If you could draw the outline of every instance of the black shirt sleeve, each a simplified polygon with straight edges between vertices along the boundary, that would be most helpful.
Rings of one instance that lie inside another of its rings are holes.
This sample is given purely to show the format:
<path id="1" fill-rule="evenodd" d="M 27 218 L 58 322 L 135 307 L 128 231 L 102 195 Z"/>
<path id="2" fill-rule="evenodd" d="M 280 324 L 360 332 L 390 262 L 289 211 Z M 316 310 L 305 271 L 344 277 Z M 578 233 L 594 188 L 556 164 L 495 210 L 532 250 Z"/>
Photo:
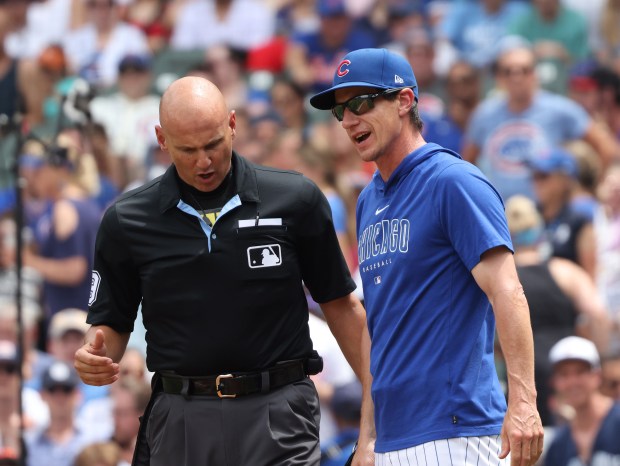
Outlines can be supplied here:
<path id="1" fill-rule="evenodd" d="M 304 177 L 301 195 L 301 200 L 303 216 L 300 222 L 300 262 L 303 280 L 316 303 L 324 303 L 345 296 L 354 291 L 356 287 L 351 277 L 340 247 L 333 223 L 331 209 L 325 196 L 313 182 Z"/>
<path id="2" fill-rule="evenodd" d="M 104 215 L 96 239 L 92 289 L 87 323 L 94 325 L 107 325 L 121 333 L 131 332 L 142 296 L 138 272 L 133 261 L 129 243 L 123 232 L 118 216 L 116 206 L 111 206 Z"/>

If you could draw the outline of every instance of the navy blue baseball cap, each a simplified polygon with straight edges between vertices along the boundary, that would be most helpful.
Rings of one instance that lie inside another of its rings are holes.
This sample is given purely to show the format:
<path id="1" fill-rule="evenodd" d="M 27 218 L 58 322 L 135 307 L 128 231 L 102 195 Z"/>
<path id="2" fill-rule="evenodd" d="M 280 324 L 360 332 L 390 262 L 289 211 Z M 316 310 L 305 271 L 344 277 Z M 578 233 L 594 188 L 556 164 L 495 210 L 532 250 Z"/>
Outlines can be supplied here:
<path id="1" fill-rule="evenodd" d="M 317 109 L 328 110 L 335 106 L 335 91 L 342 88 L 355 87 L 372 87 L 383 90 L 408 87 L 413 89 L 416 100 L 418 99 L 418 93 L 417 82 L 409 62 L 402 55 L 380 48 L 369 48 L 352 51 L 345 56 L 338 66 L 334 74 L 332 87 L 313 96 L 310 100 L 310 104 Z"/>
<path id="2" fill-rule="evenodd" d="M 526 165 L 529 166 L 532 171 L 547 174 L 558 172 L 562 172 L 572 177 L 577 176 L 578 166 L 576 160 L 571 154 L 561 147 L 557 147 L 552 149 L 548 152 L 531 157 L 526 161 Z"/>

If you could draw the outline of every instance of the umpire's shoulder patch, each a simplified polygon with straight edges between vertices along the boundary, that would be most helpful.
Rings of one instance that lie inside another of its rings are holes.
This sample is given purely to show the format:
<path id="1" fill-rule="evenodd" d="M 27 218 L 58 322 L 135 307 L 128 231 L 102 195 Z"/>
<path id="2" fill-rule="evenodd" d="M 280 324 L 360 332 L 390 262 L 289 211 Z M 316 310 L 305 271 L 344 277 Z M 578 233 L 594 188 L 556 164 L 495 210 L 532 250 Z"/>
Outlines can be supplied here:
<path id="1" fill-rule="evenodd" d="M 93 270 L 92 275 L 90 292 L 88 305 L 91 306 L 96 300 L 99 288 L 101 281 L 101 277 L 99 273 L 95 270 Z"/>

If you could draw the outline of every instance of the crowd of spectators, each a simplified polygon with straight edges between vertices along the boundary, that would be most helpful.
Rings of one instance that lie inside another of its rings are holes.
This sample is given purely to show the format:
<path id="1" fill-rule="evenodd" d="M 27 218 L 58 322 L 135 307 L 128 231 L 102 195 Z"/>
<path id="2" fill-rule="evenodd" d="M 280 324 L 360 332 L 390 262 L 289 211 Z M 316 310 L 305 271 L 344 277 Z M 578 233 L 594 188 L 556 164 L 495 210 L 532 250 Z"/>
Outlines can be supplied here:
<path id="1" fill-rule="evenodd" d="M 606 396 L 620 400 L 620 0 L 231 0 L 0 0 L 0 379 L 0 442 L 0 455 L 7 458 L 25 448 L 31 464 L 55 466 L 129 464 L 140 413 L 149 394 L 142 326 L 139 320 L 124 361 L 121 380 L 108 388 L 87 387 L 77 379 L 71 366 L 72 355 L 83 335 L 90 288 L 93 244 L 102 213 L 118 195 L 162 174 L 171 161 L 155 141 L 160 95 L 173 80 L 186 75 L 203 76 L 218 85 L 238 119 L 234 150 L 256 163 L 300 171 L 317 183 L 329 201 L 340 243 L 352 273 L 357 274 L 357 251 L 354 215 L 357 196 L 373 175 L 374 166 L 360 161 L 339 122 L 307 104 L 309 96 L 329 86 L 335 69 L 346 52 L 363 47 L 387 47 L 407 57 L 417 77 L 424 138 L 457 152 L 484 171 L 505 201 L 515 248 L 515 257 L 532 313 L 540 412 L 550 432 L 571 420 L 561 395 L 555 392 L 548 350 L 563 338 L 577 334 L 593 342 L 600 356 L 600 391 Z M 315 306 L 310 301 L 312 339 L 326 358 L 326 371 L 315 378 L 325 413 L 321 436 L 326 447 L 325 462 L 340 452 L 339 435 L 349 443 L 359 395 L 352 374 Z M 17 345 L 15 209 L 23 213 L 22 294 L 23 345 Z M 23 360 L 23 423 L 16 421 L 16 362 Z M 503 364 L 498 350 L 498 373 L 502 376 Z M 21 196 L 16 196 L 17 172 Z"/>

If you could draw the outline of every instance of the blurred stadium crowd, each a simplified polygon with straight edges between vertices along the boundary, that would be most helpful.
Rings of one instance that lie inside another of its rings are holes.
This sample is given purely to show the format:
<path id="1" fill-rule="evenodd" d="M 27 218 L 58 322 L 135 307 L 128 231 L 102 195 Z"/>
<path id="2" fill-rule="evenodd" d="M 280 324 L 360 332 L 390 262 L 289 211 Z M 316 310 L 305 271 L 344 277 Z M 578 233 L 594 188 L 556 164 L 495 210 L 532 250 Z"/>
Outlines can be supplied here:
<path id="1" fill-rule="evenodd" d="M 482 169 L 504 198 L 519 272 L 530 306 L 535 342 L 539 409 L 548 432 L 574 419 L 575 411 L 555 387 L 549 350 L 566 336 L 579 335 L 595 343 L 602 362 L 591 364 L 596 391 L 620 400 L 620 0 L 211 0 L 0 0 L 0 464 L 7 464 L 25 448 L 30 466 L 130 465 L 139 415 L 150 395 L 143 329 L 139 321 L 122 364 L 121 380 L 109 387 L 88 387 L 78 380 L 71 366 L 73 354 L 82 341 L 89 297 L 94 239 L 102 212 L 119 194 L 162 174 L 171 161 L 155 142 L 159 98 L 171 81 L 186 75 L 203 76 L 217 84 L 238 116 L 234 150 L 256 163 L 300 171 L 316 182 L 331 204 L 335 226 L 351 272 L 357 273 L 357 253 L 354 215 L 357 196 L 373 175 L 374 167 L 360 161 L 340 124 L 330 115 L 310 108 L 308 96 L 329 86 L 335 69 L 346 52 L 363 47 L 384 47 L 400 52 L 410 61 L 418 82 L 425 139 L 453 150 Z M 314 380 L 324 405 L 321 436 L 324 450 L 323 465 L 336 464 L 354 439 L 360 395 L 354 377 L 314 303 L 310 302 L 312 337 L 327 366 Z M 24 352 L 18 359 L 15 295 L 16 209 L 24 218 L 21 290 L 23 296 Z M 19 435 L 16 362 L 23 359 L 24 386 L 22 393 L 24 435 Z M 497 368 L 501 379 L 506 373 L 498 347 Z M 16 196 L 17 173 L 22 196 Z"/>

